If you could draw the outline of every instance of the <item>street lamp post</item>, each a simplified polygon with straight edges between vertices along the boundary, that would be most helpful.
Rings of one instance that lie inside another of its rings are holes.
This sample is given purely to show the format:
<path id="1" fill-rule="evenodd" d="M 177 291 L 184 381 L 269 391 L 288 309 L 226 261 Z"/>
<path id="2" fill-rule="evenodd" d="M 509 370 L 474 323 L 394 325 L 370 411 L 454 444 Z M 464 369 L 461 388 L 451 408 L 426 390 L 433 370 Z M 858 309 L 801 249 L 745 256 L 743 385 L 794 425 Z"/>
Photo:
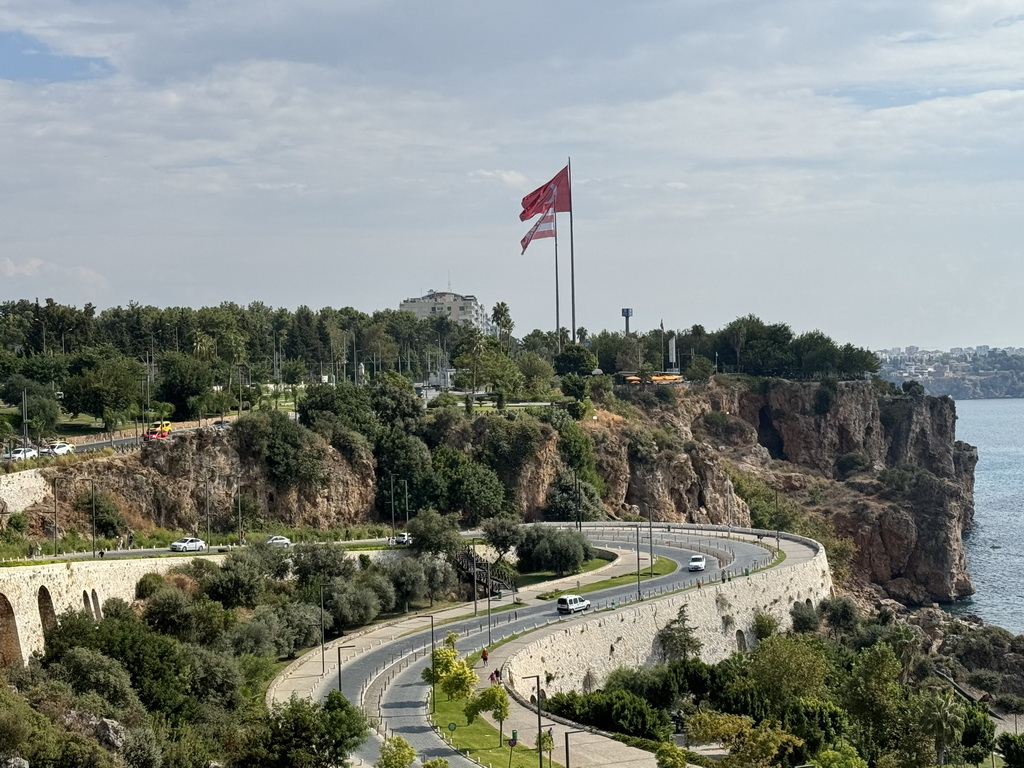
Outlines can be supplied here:
<path id="1" fill-rule="evenodd" d="M 241 491 L 241 479 L 240 475 L 236 475 L 236 493 L 237 503 L 238 525 L 239 546 L 244 545 L 244 533 L 242 525 L 242 514 Z"/>
<path id="2" fill-rule="evenodd" d="M 95 479 L 90 477 L 91 489 L 92 523 L 93 556 L 95 559 L 97 555 L 96 532 L 96 502 Z"/>
<path id="3" fill-rule="evenodd" d="M 322 583 L 319 586 L 320 608 L 320 638 L 322 665 L 322 675 L 326 674 L 325 649 L 325 641 L 324 630 L 325 626 L 324 619 L 324 587 Z M 340 668 L 339 670 L 339 678 L 340 676 Z"/>
<path id="4" fill-rule="evenodd" d="M 637 555 L 637 587 L 638 601 L 642 600 L 641 587 L 641 566 L 640 543 L 640 527 L 638 524 L 636 527 Z"/>
<path id="5" fill-rule="evenodd" d="M 653 506 L 649 506 L 649 543 L 650 565 L 650 577 L 654 579 L 654 565 L 653 542 Z"/>
<path id="6" fill-rule="evenodd" d="M 407 528 L 409 523 L 409 503 L 408 486 L 408 482 L 405 478 L 401 481 L 404 485 L 405 508 L 406 518 L 406 522 Z"/>
<path id="7" fill-rule="evenodd" d="M 491 594 L 492 590 L 491 571 L 491 564 L 488 560 L 486 570 L 487 574 L 486 579 L 487 604 L 488 642 L 488 646 L 492 645 L 491 628 Z"/>
<path id="8" fill-rule="evenodd" d="M 564 736 L 565 744 L 565 768 L 570 768 L 569 736 L 573 734 L 583 733 L 586 731 L 580 730 L 570 730 L 565 732 Z"/>
<path id="9" fill-rule="evenodd" d="M 392 517 L 392 539 L 396 539 L 395 510 L 394 485 L 394 475 L 390 474 L 390 486 L 391 490 L 390 497 Z"/>
<path id="10" fill-rule="evenodd" d="M 431 623 L 431 709 L 432 713 L 436 713 L 436 669 L 435 646 L 435 636 L 434 632 L 435 624 L 435 618 L 432 614 L 428 616 Z"/>
<path id="11" fill-rule="evenodd" d="M 341 666 L 341 653 L 342 649 L 353 648 L 357 647 L 353 644 L 346 645 L 337 645 L 338 671 L 338 692 L 342 694 Z"/>
<path id="12" fill-rule="evenodd" d="M 56 476 L 53 480 L 54 512 L 54 531 L 53 535 L 54 543 L 54 557 L 56 557 L 58 553 L 58 508 L 57 485 L 57 480 Z"/>
<path id="13" fill-rule="evenodd" d="M 536 699 L 537 721 L 537 748 L 539 760 L 539 768 L 544 768 L 543 763 L 542 737 L 541 706 L 541 699 L 540 676 L 536 675 L 533 676 L 523 676 L 523 679 L 535 679 L 537 692 Z"/>
<path id="14" fill-rule="evenodd" d="M 207 520 L 207 546 L 211 546 L 211 524 L 210 501 L 209 475 L 205 479 L 205 508 Z"/>

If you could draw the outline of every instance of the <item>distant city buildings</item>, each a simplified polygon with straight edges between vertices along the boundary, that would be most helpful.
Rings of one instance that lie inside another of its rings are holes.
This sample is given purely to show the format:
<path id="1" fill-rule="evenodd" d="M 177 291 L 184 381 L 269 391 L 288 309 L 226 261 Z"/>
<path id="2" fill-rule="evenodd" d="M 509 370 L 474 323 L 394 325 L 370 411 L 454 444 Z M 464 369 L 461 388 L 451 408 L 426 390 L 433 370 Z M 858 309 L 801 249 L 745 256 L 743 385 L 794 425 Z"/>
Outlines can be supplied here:
<path id="1" fill-rule="evenodd" d="M 431 290 L 421 297 L 405 299 L 400 305 L 399 309 L 413 313 L 418 319 L 428 319 L 439 316 L 447 316 L 454 322 L 465 326 L 476 327 L 486 335 L 496 335 L 496 329 L 485 306 L 474 295 L 463 295 L 447 291 L 438 292 Z"/>
<path id="2" fill-rule="evenodd" d="M 948 350 L 928 350 L 913 346 L 873 351 L 881 364 L 879 375 L 898 384 L 904 381 L 914 379 L 923 381 L 969 375 L 994 375 L 998 369 L 985 361 L 998 353 L 1016 357 L 1024 355 L 1024 348 L 1019 347 L 993 348 L 988 345 L 979 345 L 972 347 L 954 347 Z"/>

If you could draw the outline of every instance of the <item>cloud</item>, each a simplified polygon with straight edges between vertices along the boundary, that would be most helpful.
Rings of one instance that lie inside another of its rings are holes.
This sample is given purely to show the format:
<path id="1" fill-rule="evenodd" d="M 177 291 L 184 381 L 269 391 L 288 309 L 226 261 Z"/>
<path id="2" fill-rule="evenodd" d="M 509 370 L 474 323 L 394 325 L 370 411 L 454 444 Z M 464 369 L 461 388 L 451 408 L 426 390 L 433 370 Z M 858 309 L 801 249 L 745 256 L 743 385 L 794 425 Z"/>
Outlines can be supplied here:
<path id="1" fill-rule="evenodd" d="M 40 276 L 42 269 L 46 263 L 42 260 L 37 258 L 29 258 L 18 264 L 8 257 L 4 257 L 0 262 L 0 271 L 8 278 L 31 278 Z"/>

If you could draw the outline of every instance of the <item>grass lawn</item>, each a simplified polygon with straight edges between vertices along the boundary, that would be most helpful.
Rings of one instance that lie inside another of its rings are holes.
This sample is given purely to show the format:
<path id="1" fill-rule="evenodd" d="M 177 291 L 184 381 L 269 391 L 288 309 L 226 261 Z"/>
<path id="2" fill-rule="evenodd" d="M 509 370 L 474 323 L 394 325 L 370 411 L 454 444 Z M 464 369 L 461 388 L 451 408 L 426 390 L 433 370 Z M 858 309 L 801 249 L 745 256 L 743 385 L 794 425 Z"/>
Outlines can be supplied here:
<path id="1" fill-rule="evenodd" d="M 464 714 L 465 700 L 448 701 L 442 693 L 437 696 L 436 711 L 432 718 L 442 732 L 449 735 L 454 746 L 483 764 L 503 768 L 509 765 L 510 751 L 507 742 L 511 734 L 510 728 L 506 727 L 500 736 L 497 729 L 479 716 L 472 725 L 468 725 Z M 520 734 L 519 744 L 511 751 L 511 768 L 536 768 L 538 762 L 536 750 L 525 745 L 532 745 L 536 737 L 535 731 Z M 479 662 L 480 655 L 478 651 L 466 658 L 473 665 Z M 447 728 L 450 722 L 457 726 L 454 733 Z M 563 768 L 557 763 L 551 763 L 552 767 Z M 491 647 L 497 647 L 500 642 Z"/>
<path id="2" fill-rule="evenodd" d="M 516 588 L 520 590 L 538 583 L 553 580 L 562 577 L 552 571 L 541 571 L 539 572 L 518 575 L 516 581 Z M 609 561 L 601 558 L 594 558 L 584 563 L 580 573 L 587 573 L 609 563 Z M 563 574 L 567 576 L 576 575 L 578 574 Z"/>
<path id="3" fill-rule="evenodd" d="M 600 590 L 636 583 L 637 579 L 636 570 L 631 573 L 622 575 L 578 587 L 555 590 L 538 595 L 538 599 L 547 600 L 554 599 L 564 594 L 583 594 Z M 675 571 L 677 567 L 675 561 L 661 557 L 656 557 L 654 564 L 654 577 L 666 575 Z M 641 581 L 651 579 L 651 570 L 648 566 L 641 571 Z"/>

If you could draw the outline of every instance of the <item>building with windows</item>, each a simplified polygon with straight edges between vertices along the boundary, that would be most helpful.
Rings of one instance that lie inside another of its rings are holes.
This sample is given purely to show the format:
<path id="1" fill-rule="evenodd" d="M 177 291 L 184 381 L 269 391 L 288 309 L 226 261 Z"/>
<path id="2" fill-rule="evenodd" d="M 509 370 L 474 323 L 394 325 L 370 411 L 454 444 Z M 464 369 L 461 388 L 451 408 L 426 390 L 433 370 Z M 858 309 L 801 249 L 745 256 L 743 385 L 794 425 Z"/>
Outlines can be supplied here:
<path id="1" fill-rule="evenodd" d="M 463 295 L 447 291 L 438 292 L 431 290 L 421 297 L 405 299 L 400 305 L 399 309 L 413 313 L 418 319 L 429 319 L 441 315 L 448 316 L 452 321 L 461 325 L 475 327 L 489 335 L 496 335 L 496 329 L 485 306 L 474 295 Z"/>

